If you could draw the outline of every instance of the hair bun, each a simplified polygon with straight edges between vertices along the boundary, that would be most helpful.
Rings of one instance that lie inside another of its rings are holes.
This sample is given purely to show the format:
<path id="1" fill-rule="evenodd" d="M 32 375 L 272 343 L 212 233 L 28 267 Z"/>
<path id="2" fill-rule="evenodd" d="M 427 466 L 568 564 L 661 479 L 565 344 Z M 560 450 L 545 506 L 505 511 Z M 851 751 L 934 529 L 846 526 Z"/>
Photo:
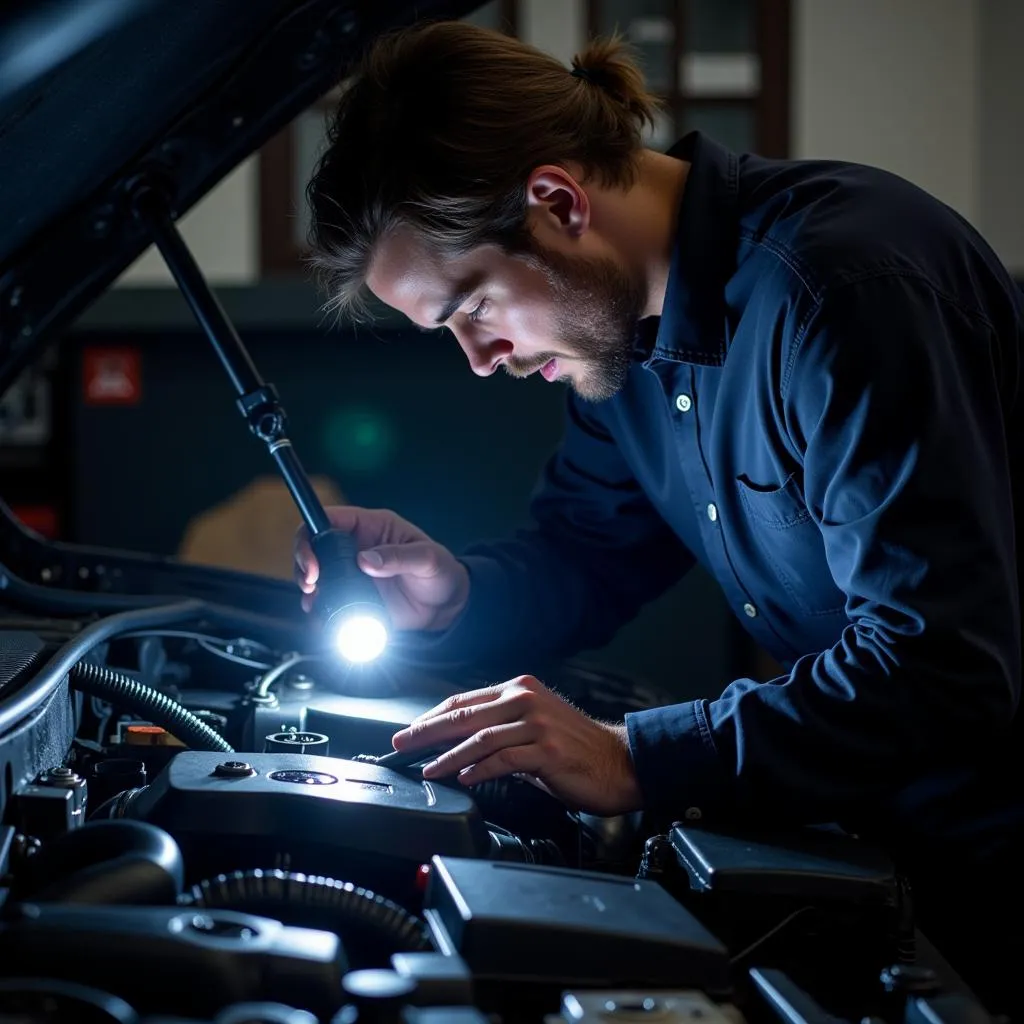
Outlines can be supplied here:
<path id="1" fill-rule="evenodd" d="M 657 103 L 647 90 L 642 73 L 634 59 L 630 46 L 618 34 L 590 41 L 583 51 L 573 57 L 571 74 L 603 89 L 614 99 L 625 106 L 640 124 L 645 122 L 653 126 Z"/>

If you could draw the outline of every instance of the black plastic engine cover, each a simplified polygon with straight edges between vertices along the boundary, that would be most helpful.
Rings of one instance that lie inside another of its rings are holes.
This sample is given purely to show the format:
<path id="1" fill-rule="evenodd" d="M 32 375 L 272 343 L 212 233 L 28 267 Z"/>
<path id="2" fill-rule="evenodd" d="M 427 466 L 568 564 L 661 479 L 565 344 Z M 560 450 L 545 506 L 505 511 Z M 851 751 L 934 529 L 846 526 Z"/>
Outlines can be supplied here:
<path id="1" fill-rule="evenodd" d="M 882 852 L 849 836 L 822 829 L 810 829 L 770 834 L 702 829 L 688 826 L 676 826 L 670 833 L 671 844 L 694 889 L 716 892 L 748 893 L 863 905 L 895 906 L 899 897 L 898 881 L 893 864 Z"/>
<path id="2" fill-rule="evenodd" d="M 627 987 L 631 986 L 696 987 L 713 994 L 728 994 L 730 985 L 728 952 L 721 942 L 656 882 L 555 867 L 434 857 L 423 911 L 441 951 L 458 953 L 472 970 L 475 982 L 493 982 L 505 989 L 518 985 Z"/>
<path id="3" fill-rule="evenodd" d="M 849 835 L 825 828 L 803 828 L 786 832 L 713 830 L 679 825 L 670 832 L 669 841 L 677 862 L 674 880 L 670 871 L 661 880 L 722 939 L 740 963 L 780 969 L 806 990 L 827 994 L 825 1009 L 838 1018 L 860 1019 L 871 1006 L 865 1000 L 877 997 L 879 970 L 913 953 L 913 908 L 905 887 L 892 862 L 881 851 Z"/>
<path id="4" fill-rule="evenodd" d="M 244 845 L 296 852 L 310 845 L 359 855 L 425 863 L 436 853 L 467 857 L 484 856 L 489 848 L 488 832 L 472 798 L 463 791 L 417 779 L 368 763 L 319 756 L 284 753 L 250 753 L 236 755 L 189 751 L 178 754 L 163 772 L 130 805 L 127 816 L 152 822 L 170 833 L 187 852 L 232 839 L 242 840 Z M 252 773 L 226 777 L 217 766 L 242 760 L 252 766 Z M 311 866 L 292 861 L 299 870 L 311 870 Z"/>

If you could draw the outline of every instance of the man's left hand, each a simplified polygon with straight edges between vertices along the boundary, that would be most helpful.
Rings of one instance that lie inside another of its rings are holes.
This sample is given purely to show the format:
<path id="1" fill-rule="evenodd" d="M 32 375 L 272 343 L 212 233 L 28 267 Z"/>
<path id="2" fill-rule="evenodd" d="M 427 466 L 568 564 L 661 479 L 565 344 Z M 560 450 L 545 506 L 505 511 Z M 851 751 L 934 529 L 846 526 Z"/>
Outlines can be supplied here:
<path id="1" fill-rule="evenodd" d="M 569 704 L 532 676 L 522 676 L 505 683 L 452 696 L 393 736 L 395 750 L 444 747 L 462 740 L 423 768 L 424 779 L 441 779 L 457 773 L 460 783 L 475 784 L 508 774 L 521 774 L 571 807 L 592 814 L 611 816 L 642 809 L 642 798 L 628 746 L 625 726 L 597 722 Z"/>

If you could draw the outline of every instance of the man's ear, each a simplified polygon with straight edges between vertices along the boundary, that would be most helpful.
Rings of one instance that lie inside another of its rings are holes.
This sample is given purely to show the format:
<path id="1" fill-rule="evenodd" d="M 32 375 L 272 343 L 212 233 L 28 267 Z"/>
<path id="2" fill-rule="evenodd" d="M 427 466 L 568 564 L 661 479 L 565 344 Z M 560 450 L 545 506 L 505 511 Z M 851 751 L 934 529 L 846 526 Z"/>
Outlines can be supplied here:
<path id="1" fill-rule="evenodd" d="M 565 169 L 555 165 L 544 165 L 534 169 L 528 178 L 526 191 L 529 216 L 531 220 L 540 221 L 546 228 L 575 238 L 583 234 L 588 228 L 590 219 L 590 207 L 588 194 L 575 178 Z"/>

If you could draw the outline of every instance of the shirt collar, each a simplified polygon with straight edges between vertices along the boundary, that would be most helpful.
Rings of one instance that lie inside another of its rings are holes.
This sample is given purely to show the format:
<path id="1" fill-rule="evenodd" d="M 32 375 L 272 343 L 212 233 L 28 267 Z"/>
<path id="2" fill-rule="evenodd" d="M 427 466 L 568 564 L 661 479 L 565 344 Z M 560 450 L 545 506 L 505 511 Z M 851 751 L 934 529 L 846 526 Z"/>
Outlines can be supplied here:
<path id="1" fill-rule="evenodd" d="M 668 155 L 691 162 L 680 210 L 662 316 L 642 321 L 637 338 L 637 353 L 647 360 L 657 358 L 711 365 L 723 365 L 727 348 L 725 297 L 726 285 L 735 268 L 738 236 L 738 157 L 699 132 L 691 132 L 667 151 Z"/>

